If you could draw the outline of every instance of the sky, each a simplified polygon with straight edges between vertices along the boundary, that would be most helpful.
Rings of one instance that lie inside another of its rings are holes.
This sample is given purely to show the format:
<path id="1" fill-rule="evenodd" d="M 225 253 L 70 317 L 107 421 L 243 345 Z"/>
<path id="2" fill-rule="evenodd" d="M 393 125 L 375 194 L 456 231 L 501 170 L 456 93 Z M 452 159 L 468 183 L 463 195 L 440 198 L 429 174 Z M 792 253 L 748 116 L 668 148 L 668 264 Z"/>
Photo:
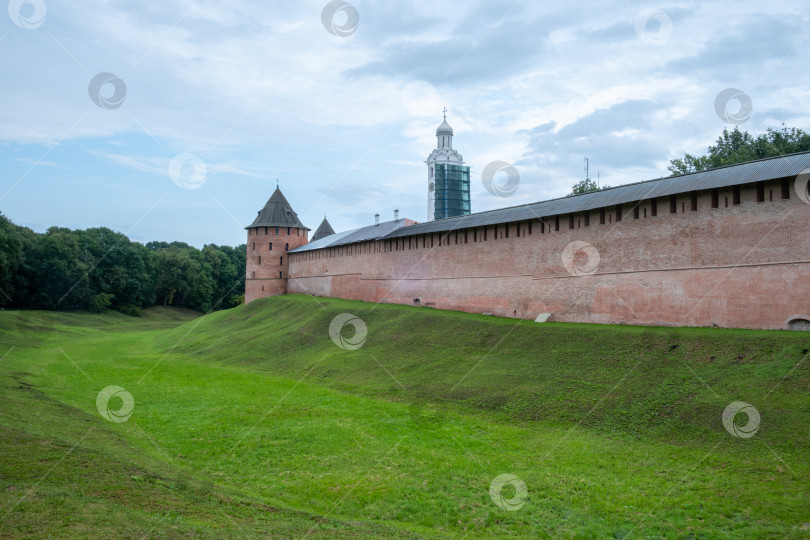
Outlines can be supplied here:
<path id="1" fill-rule="evenodd" d="M 14 222 L 43 233 L 50 226 L 75 228 L 108 227 L 143 243 L 153 240 L 237 245 L 245 242 L 245 231 L 278 184 L 304 224 L 314 231 L 326 215 L 337 232 L 374 223 L 374 213 L 389 221 L 397 208 L 401 216 L 424 222 L 427 208 L 427 157 L 435 146 L 444 106 L 455 133 L 454 144 L 471 168 L 473 212 L 566 196 L 585 175 L 583 159 L 588 158 L 591 177 L 612 186 L 665 176 L 670 160 L 686 153 L 702 154 L 727 126 L 758 133 L 784 125 L 810 130 L 810 12 L 804 2 L 642 2 L 430 1 L 209 1 L 167 0 L 162 2 L 13 0 L 0 13 L 0 211 Z M 488 185 L 483 171 L 492 161 L 502 163 Z"/>

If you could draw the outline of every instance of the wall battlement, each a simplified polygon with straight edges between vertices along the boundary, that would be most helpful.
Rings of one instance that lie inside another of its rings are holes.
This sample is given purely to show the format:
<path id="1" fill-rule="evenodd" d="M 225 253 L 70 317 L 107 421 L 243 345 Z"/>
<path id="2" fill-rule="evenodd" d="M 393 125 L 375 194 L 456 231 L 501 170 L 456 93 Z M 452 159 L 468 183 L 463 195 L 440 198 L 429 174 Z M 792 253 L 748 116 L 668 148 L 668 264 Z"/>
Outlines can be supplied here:
<path id="1" fill-rule="evenodd" d="M 530 319 L 549 312 L 556 321 L 784 329 L 794 320 L 810 317 L 810 299 L 805 290 L 810 278 L 810 206 L 796 195 L 793 179 L 788 178 L 692 192 L 569 214 L 409 236 L 410 227 L 402 229 L 392 238 L 291 253 L 287 291 L 368 301 L 427 305 L 439 308 Z"/>

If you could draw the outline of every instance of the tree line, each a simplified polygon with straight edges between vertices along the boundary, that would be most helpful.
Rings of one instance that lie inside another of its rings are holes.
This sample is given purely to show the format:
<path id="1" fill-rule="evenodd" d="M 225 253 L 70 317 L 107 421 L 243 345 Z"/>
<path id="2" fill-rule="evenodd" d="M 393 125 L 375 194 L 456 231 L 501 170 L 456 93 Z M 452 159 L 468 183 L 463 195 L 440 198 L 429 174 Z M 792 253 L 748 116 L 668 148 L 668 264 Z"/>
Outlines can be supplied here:
<path id="1" fill-rule="evenodd" d="M 110 309 L 137 316 L 141 308 L 156 305 L 185 307 L 203 312 L 235 306 L 244 301 L 244 282 L 246 267 L 246 248 L 244 244 L 237 247 L 206 245 L 201 250 L 182 242 L 150 242 L 145 245 L 132 241 L 125 235 L 103 227 L 80 230 L 52 227 L 42 234 L 15 224 L 0 213 L 0 307 L 62 309 L 86 309 L 97 313 Z"/>
<path id="2" fill-rule="evenodd" d="M 683 158 L 671 159 L 668 169 L 673 176 L 734 164 L 810 150 L 810 134 L 798 128 L 782 126 L 782 129 L 767 128 L 766 132 L 755 137 L 746 131 L 741 131 L 737 126 L 730 132 L 726 127 L 713 146 L 709 146 L 706 154 L 698 156 L 686 153 Z M 600 187 L 591 179 L 586 179 L 574 184 L 570 195 L 576 195 L 609 188 L 609 186 Z"/>
<path id="3" fill-rule="evenodd" d="M 696 156 L 686 153 L 683 158 L 671 160 L 668 170 L 674 175 L 678 175 L 723 166 L 810 150 L 810 134 L 798 128 L 783 127 L 781 129 L 767 128 L 766 133 L 754 137 L 746 131 L 741 131 L 736 127 L 731 131 L 725 128 L 714 145 L 708 147 L 706 155 Z"/>

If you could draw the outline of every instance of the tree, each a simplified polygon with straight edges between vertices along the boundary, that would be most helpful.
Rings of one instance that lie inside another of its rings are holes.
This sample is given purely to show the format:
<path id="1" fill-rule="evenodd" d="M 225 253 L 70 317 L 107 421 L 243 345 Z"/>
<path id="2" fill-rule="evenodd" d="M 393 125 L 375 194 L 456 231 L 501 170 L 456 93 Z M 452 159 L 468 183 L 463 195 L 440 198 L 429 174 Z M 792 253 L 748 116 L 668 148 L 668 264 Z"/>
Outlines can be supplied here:
<path id="1" fill-rule="evenodd" d="M 609 186 L 600 187 L 591 179 L 586 179 L 577 183 L 572 187 L 572 191 L 569 195 L 578 195 L 603 189 L 605 189 Z"/>
<path id="2" fill-rule="evenodd" d="M 810 134 L 796 128 L 783 127 L 778 130 L 769 127 L 765 134 L 754 137 L 747 132 L 741 131 L 736 127 L 730 132 L 726 128 L 713 146 L 709 146 L 707 155 L 695 156 L 687 153 L 681 158 L 672 160 L 668 169 L 673 175 L 677 175 L 700 171 L 711 168 L 782 155 L 803 151 L 810 150 Z"/>
<path id="3" fill-rule="evenodd" d="M 67 228 L 50 227 L 45 234 L 38 237 L 30 256 L 30 267 L 32 274 L 32 293 L 31 302 L 34 307 L 44 307 L 49 309 L 66 308 L 84 308 L 88 305 L 92 292 L 88 278 L 89 258 L 81 248 L 75 233 Z"/>
<path id="4" fill-rule="evenodd" d="M 24 262 L 23 247 L 23 241 L 21 236 L 18 231 L 18 227 L 12 223 L 4 216 L 0 213 L 0 306 L 10 305 L 13 300 L 13 296 L 16 292 L 16 281 L 15 277 L 22 267 Z"/>
<path id="5" fill-rule="evenodd" d="M 0 306 L 20 307 L 37 307 L 53 309 L 80 308 L 100 312 L 110 309 L 136 316 L 142 307 L 160 302 L 166 305 L 180 305 L 202 311 L 231 307 L 239 304 L 245 276 L 246 244 L 236 247 L 208 245 L 201 250 L 182 242 L 151 242 L 145 245 L 132 241 L 123 234 L 102 227 L 80 230 L 52 227 L 44 235 L 16 225 L 0 213 Z"/>

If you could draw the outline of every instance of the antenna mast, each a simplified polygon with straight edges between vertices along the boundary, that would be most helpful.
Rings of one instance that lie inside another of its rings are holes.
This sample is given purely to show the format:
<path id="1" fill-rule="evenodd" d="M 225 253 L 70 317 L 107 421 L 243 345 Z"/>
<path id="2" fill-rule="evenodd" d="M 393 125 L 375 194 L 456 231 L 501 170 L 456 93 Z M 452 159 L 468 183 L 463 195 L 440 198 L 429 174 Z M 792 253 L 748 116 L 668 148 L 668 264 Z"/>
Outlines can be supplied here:
<path id="1" fill-rule="evenodd" d="M 585 177 L 586 183 L 590 181 L 589 172 L 589 159 L 586 155 L 584 158 L 585 167 L 584 165 Z"/>

